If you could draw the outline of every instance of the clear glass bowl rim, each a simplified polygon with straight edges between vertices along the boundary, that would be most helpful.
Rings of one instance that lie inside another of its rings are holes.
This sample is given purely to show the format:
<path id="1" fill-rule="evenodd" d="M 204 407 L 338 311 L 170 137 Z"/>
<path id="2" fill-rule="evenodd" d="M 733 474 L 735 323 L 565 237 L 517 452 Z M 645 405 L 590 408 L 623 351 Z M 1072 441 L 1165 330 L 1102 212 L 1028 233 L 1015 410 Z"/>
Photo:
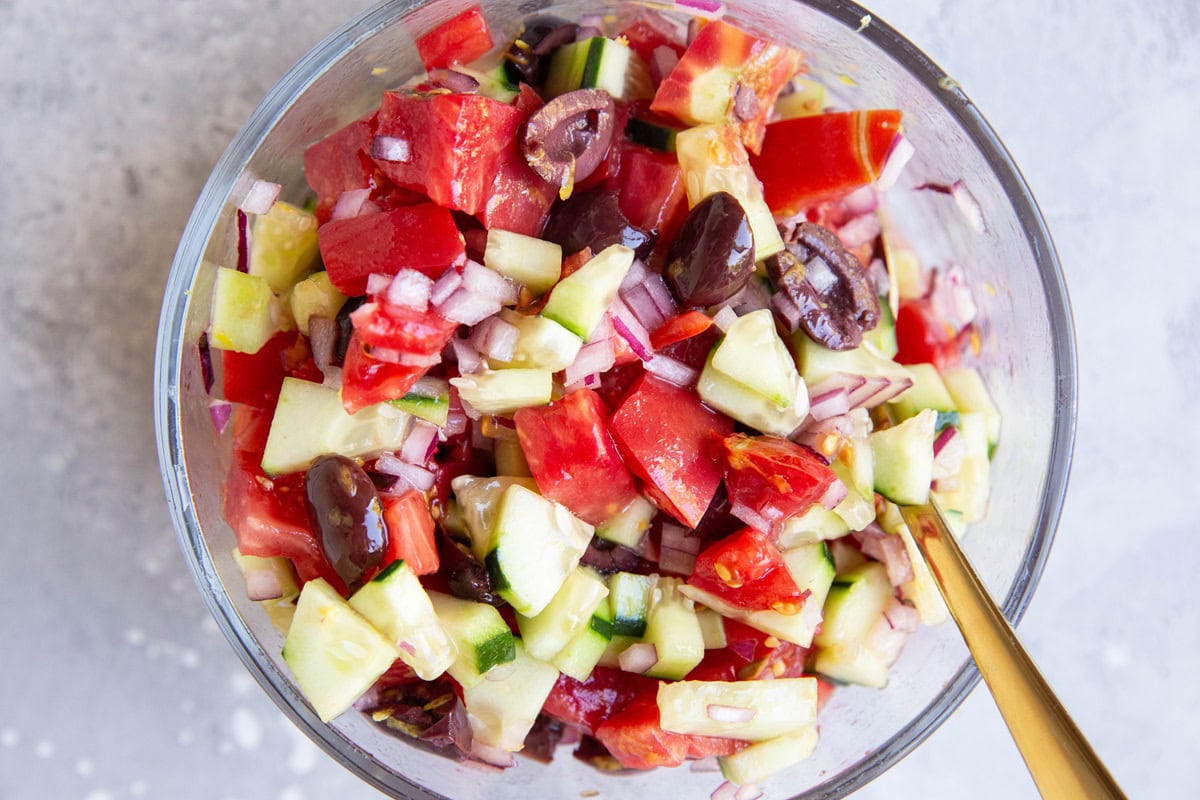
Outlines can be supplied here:
<path id="1" fill-rule="evenodd" d="M 209 610 L 247 668 L 285 714 L 340 764 L 379 790 L 390 795 L 397 789 L 395 777 L 318 719 L 305 707 L 288 702 L 294 695 L 287 678 L 272 663 L 225 594 L 192 504 L 180 422 L 179 387 L 189 293 L 209 238 L 229 194 L 257 148 L 286 111 L 319 75 L 357 43 L 422 5 L 421 0 L 383 0 L 322 40 L 290 69 L 268 93 L 219 158 L 196 203 L 171 266 L 158 330 L 154 379 L 155 428 L 161 469 L 170 513 L 189 568 Z M 960 124 L 999 181 L 1026 234 L 1038 268 L 1054 338 L 1051 344 L 1057 390 L 1050 456 L 1038 519 L 1018 572 L 1000 608 L 1014 626 L 1023 616 L 1043 571 L 1065 499 L 1074 442 L 1077 399 L 1077 367 L 1073 321 L 1068 293 L 1050 233 L 1029 187 L 998 136 L 956 82 L 905 37 L 875 16 L 859 33 L 890 56 L 936 97 L 949 114 Z M 980 679 L 975 664 L 967 659 L 940 695 L 905 727 L 853 769 L 805 792 L 803 800 L 826 800 L 846 796 L 875 778 L 925 740 L 962 702 Z M 859 28 L 869 10 L 849 0 L 793 0 L 853 29 Z M 402 790 L 431 798 L 429 791 L 406 782 Z"/>

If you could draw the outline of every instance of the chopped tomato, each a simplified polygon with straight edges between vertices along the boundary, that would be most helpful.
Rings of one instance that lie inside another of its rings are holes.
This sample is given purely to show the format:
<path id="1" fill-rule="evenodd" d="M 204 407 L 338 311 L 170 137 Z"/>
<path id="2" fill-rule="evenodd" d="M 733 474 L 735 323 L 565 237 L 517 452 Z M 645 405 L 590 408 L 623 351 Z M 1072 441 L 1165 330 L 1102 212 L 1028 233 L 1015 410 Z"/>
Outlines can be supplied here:
<path id="1" fill-rule="evenodd" d="M 685 735 L 687 742 L 687 749 L 685 758 L 689 760 L 711 757 L 727 756 L 737 752 L 747 747 L 749 742 L 731 738 L 697 735 Z"/>
<path id="2" fill-rule="evenodd" d="M 447 319 L 431 309 L 419 311 L 410 307 L 393 304 L 381 299 L 361 305 L 350 315 L 354 329 L 363 345 L 370 348 L 381 348 L 416 357 L 432 357 L 440 354 L 457 329 L 457 323 Z"/>
<path id="3" fill-rule="evenodd" d="M 621 31 L 619 35 L 627 41 L 628 45 L 647 65 L 653 60 L 654 51 L 659 47 L 667 47 L 678 56 L 682 56 L 686 46 L 677 37 L 670 23 L 653 12 L 641 13 L 629 26 Z"/>
<path id="4" fill-rule="evenodd" d="M 409 144 L 410 156 L 406 161 L 376 161 L 379 168 L 395 185 L 424 192 L 437 205 L 475 215 L 484 211 L 505 154 L 510 155 L 518 129 L 527 115 L 518 108 L 481 95 L 467 94 L 423 94 L 408 92 L 389 92 L 384 94 L 378 120 L 377 135 L 402 139 Z"/>
<path id="5" fill-rule="evenodd" d="M 534 172 L 525 158 L 518 139 L 514 137 L 500 154 L 498 168 L 485 205 L 478 217 L 486 228 L 498 228 L 535 237 L 539 236 L 549 216 L 550 210 L 558 195 L 558 187 L 546 181 Z M 543 101 L 532 88 L 522 83 L 515 107 L 522 112 L 522 121 L 543 105 Z"/>
<path id="6" fill-rule="evenodd" d="M 623 142 L 629 114 L 628 107 L 623 104 L 616 104 L 614 114 L 614 127 L 612 139 L 603 160 L 587 177 L 574 185 L 574 191 L 585 191 L 605 184 L 616 179 L 620 171 L 624 149 Z"/>
<path id="7" fill-rule="evenodd" d="M 797 677 L 804 675 L 809 650 L 793 643 L 776 639 L 771 642 L 773 646 L 767 647 L 764 655 L 738 671 L 738 680 L 752 680 Z"/>
<path id="8" fill-rule="evenodd" d="M 746 663 L 727 648 L 706 650 L 703 660 L 685 676 L 685 680 L 702 681 L 727 681 L 731 682 L 737 680 L 738 669 Z"/>
<path id="9" fill-rule="evenodd" d="M 698 371 L 702 370 L 709 355 L 723 334 L 717 326 L 711 326 L 673 344 L 669 344 L 655 351 L 681 362 Z"/>
<path id="10" fill-rule="evenodd" d="M 386 565 L 401 559 L 409 565 L 416 575 L 424 575 L 436 572 L 440 564 L 435 537 L 435 525 L 424 494 L 414 489 L 399 496 L 381 494 L 380 498 L 383 509 L 383 517 L 387 532 L 387 543 L 382 563 Z"/>
<path id="11" fill-rule="evenodd" d="M 606 408 L 610 414 L 618 408 L 632 387 L 644 373 L 643 363 L 639 360 L 636 362 L 614 367 L 605 373 L 600 386 L 596 391 L 604 402 Z"/>
<path id="12" fill-rule="evenodd" d="M 629 467 L 640 477 L 652 485 L 666 502 L 664 510 L 689 527 L 695 527 L 703 517 L 721 482 L 721 467 L 715 456 L 719 438 L 732 432 L 732 420 L 703 406 L 695 392 L 676 386 L 646 373 L 638 380 L 612 416 L 610 430 Z"/>
<path id="13" fill-rule="evenodd" d="M 661 326 L 651 333 L 651 344 L 656 352 L 668 346 L 696 336 L 709 329 L 712 325 L 712 318 L 700 311 L 694 310 L 689 310 L 674 316 L 664 322 Z"/>
<path id="14" fill-rule="evenodd" d="M 604 722 L 622 710 L 640 693 L 656 691 L 657 683 L 652 679 L 637 674 L 597 665 L 585 681 L 578 681 L 566 675 L 560 675 L 544 705 L 543 712 L 560 721 L 577 726 L 590 735 Z"/>
<path id="15" fill-rule="evenodd" d="M 365 407 L 382 402 L 402 398 L 428 368 L 423 367 L 406 366 L 378 360 L 368 356 L 356 331 L 352 336 L 347 348 L 343 369 L 343 382 L 341 392 L 342 405 L 347 412 L 352 414 Z"/>
<path id="16" fill-rule="evenodd" d="M 822 497 L 838 478 L 822 459 L 807 448 L 777 436 L 733 434 L 723 440 L 725 455 L 725 479 L 730 501 L 735 514 L 743 507 L 772 527 L 763 533 L 777 534 L 784 519 L 807 510 Z"/>
<path id="17" fill-rule="evenodd" d="M 735 131 L 748 150 L 757 153 L 762 144 L 767 117 L 783 87 L 800 68 L 802 56 L 798 51 L 753 36 L 725 22 L 714 21 L 705 25 L 689 45 L 678 63 L 658 88 L 651 106 L 652 111 L 672 116 L 689 125 L 708 123 L 724 123 Z M 735 108 L 735 97 L 739 92 L 750 93 L 752 104 L 742 101 L 740 115 Z"/>
<path id="18" fill-rule="evenodd" d="M 929 300 L 904 301 L 900 306 L 895 321 L 895 331 L 897 343 L 896 362 L 903 364 L 931 363 L 940 370 L 957 365 L 961 357 L 959 342 L 954 327 L 940 317 Z"/>
<path id="19" fill-rule="evenodd" d="M 778 215 L 788 215 L 864 186 L 876 180 L 900 130 L 901 112 L 896 110 L 870 110 L 823 114 L 782 120 L 767 125 L 760 155 L 751 157 L 751 166 L 763 184 L 764 197 L 771 210 Z"/>
<path id="20" fill-rule="evenodd" d="M 267 410 L 273 409 L 277 401 L 282 382 L 287 373 L 287 353 L 297 340 L 299 334 L 295 331 L 275 333 L 256 353 L 248 354 L 228 350 L 222 356 L 222 377 L 224 398 L 232 402 L 243 403 Z"/>
<path id="21" fill-rule="evenodd" d="M 417 38 L 416 43 L 419 55 L 426 68 L 430 70 L 472 62 L 493 48 L 493 40 L 481 7 L 474 5 L 425 34 Z"/>
<path id="22" fill-rule="evenodd" d="M 308 147 L 304 154 L 304 169 L 308 184 L 315 192 L 317 201 L 316 214 L 319 222 L 324 225 L 342 192 L 355 189 L 374 188 L 382 178 L 369 155 L 375 132 L 377 111 L 351 123 Z"/>
<path id="23" fill-rule="evenodd" d="M 662 766 L 678 766 L 688 757 L 690 736 L 666 731 L 661 727 L 660 714 L 656 698 L 657 686 L 639 694 L 619 712 L 597 727 L 595 735 L 623 767 L 631 769 L 649 769 Z"/>
<path id="24" fill-rule="evenodd" d="M 658 233 L 662 242 L 669 242 L 687 214 L 686 188 L 677 158 L 673 153 L 659 152 L 643 146 L 627 142 L 622 144 L 620 170 L 616 177 L 619 208 L 632 225 L 643 230 Z"/>
<path id="25" fill-rule="evenodd" d="M 764 534 L 749 527 L 710 546 L 699 554 L 688 583 L 717 596 L 726 602 L 740 608 L 762 610 L 768 609 L 787 614 L 797 612 L 807 594 L 799 589 L 778 550 Z"/>
<path id="26" fill-rule="evenodd" d="M 817 705 L 818 713 L 822 710 L 829 700 L 836 689 L 836 685 L 820 676 L 815 676 L 817 683 Z"/>
<path id="27" fill-rule="evenodd" d="M 318 233 L 320 252 L 331 282 L 343 295 L 356 296 L 365 294 L 368 276 L 373 273 L 393 276 L 403 268 L 416 269 L 436 279 L 448 268 L 464 259 L 464 242 L 449 211 L 429 203 L 399 207 L 390 211 L 331 221 L 320 227 Z"/>
<path id="28" fill-rule="evenodd" d="M 622 461 L 609 434 L 603 402 L 598 394 L 588 389 L 579 389 L 546 406 L 519 409 L 514 416 L 517 433 L 530 470 L 544 496 L 561 504 L 585 521 L 595 525 L 610 519 L 638 496 L 633 477 Z"/>

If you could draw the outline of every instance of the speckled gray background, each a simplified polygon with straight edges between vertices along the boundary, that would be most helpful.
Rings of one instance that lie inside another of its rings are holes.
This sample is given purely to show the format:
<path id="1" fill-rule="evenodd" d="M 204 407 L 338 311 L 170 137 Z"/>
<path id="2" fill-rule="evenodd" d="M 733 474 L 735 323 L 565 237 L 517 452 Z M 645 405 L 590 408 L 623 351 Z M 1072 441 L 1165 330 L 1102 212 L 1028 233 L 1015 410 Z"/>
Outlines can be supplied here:
<path id="1" fill-rule="evenodd" d="M 252 107 L 292 62 L 339 22 L 367 6 L 360 0 L 121 0 L 0 0 L 0 508 L 0 798 L 6 800 L 153 798 L 267 800 L 378 797 L 303 740 L 251 681 L 211 622 L 187 576 L 167 515 L 154 453 L 151 408 L 152 353 L 160 296 L 177 238 L 209 169 Z M 1200 447 L 1200 234 L 1195 136 L 1200 125 L 1200 6 L 1191 0 L 1010 0 L 1006 2 L 877 0 L 874 10 L 919 44 L 964 86 L 1008 144 L 1049 218 L 1071 287 L 1079 334 L 1081 400 L 1074 477 L 1057 543 L 1021 634 L 1062 698 L 1132 798 L 1196 798 L 1200 784 L 1200 680 L 1196 477 Z M 1006 800 L 1036 796 L 986 692 L 980 690 L 917 752 L 856 797 Z"/>

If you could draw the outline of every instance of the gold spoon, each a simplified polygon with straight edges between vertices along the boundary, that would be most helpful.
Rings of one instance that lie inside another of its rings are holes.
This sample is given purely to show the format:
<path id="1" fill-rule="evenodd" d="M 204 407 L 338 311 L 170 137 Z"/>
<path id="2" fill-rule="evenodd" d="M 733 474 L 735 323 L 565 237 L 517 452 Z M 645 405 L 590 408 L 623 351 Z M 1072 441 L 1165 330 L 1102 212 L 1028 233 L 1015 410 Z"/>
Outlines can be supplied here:
<path id="1" fill-rule="evenodd" d="M 1124 800 L 1124 794 L 1058 700 L 1018 640 L 1017 636 L 988 594 L 934 504 L 900 508 L 904 518 L 937 583 L 949 609 L 1001 713 L 1042 797 L 1048 800 Z"/>

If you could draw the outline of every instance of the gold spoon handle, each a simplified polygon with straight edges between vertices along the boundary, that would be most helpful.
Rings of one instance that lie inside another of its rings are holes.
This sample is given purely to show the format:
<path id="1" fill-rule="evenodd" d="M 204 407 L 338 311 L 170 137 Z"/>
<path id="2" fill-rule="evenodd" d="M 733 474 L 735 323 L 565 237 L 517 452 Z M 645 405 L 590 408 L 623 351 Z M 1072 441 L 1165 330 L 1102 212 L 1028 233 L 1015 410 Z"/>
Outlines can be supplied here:
<path id="1" fill-rule="evenodd" d="M 932 505 L 900 508 L 903 515 L 940 588 L 942 594 L 1040 792 L 1045 800 L 1098 800 L 1126 798 L 1033 663 L 965 557 L 938 510 Z"/>

